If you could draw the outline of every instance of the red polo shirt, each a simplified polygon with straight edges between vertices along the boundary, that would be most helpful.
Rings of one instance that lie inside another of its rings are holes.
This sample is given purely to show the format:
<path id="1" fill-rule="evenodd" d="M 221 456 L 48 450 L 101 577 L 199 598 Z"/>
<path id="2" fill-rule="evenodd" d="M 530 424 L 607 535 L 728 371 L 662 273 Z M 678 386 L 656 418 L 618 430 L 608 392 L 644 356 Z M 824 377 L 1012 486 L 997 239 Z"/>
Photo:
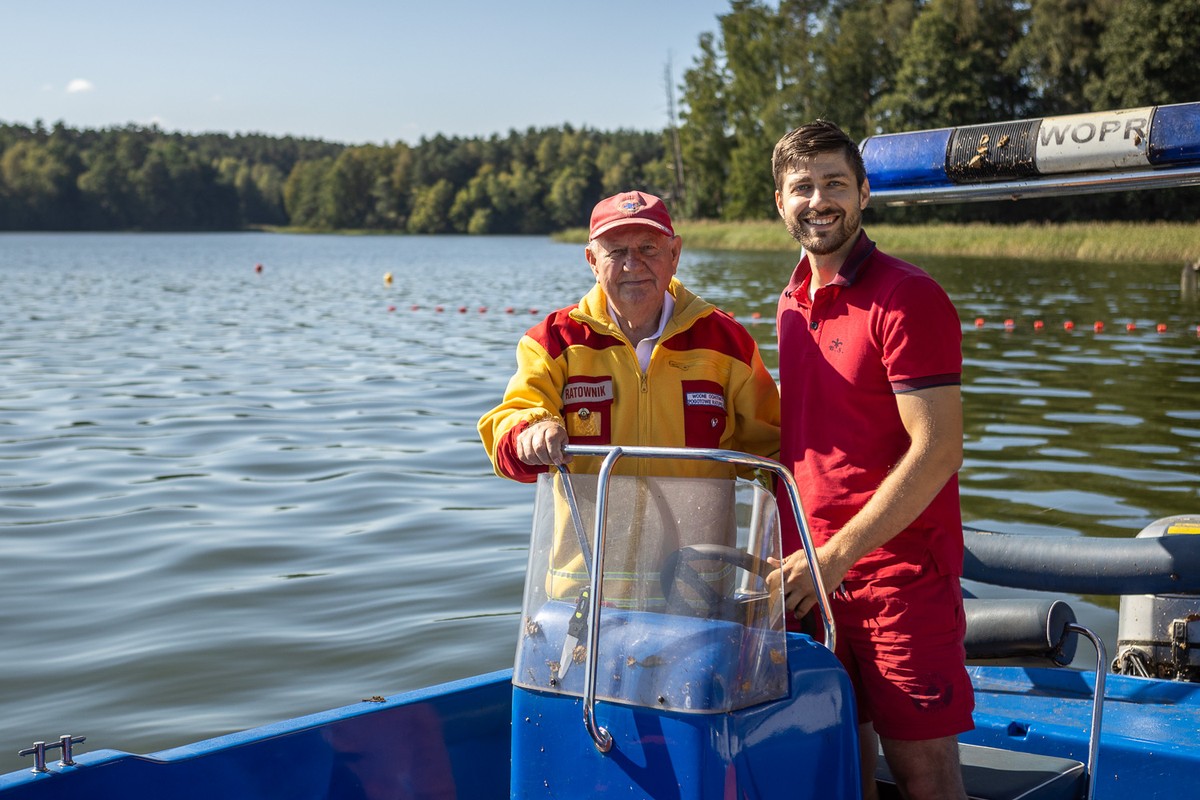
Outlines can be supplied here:
<path id="1" fill-rule="evenodd" d="M 810 302 L 811 270 L 807 256 L 801 259 L 780 299 L 777 312 L 782 410 L 781 461 L 793 470 L 816 544 L 823 544 L 862 508 L 911 443 L 897 410 L 896 393 L 961 383 L 961 327 L 956 310 L 943 289 L 920 268 L 880 252 L 862 232 L 835 280 L 820 289 Z M 867 554 L 846 576 L 849 580 L 917 572 L 930 560 L 943 575 L 962 575 L 963 546 L 957 477 L 952 478 L 914 523 L 883 546 Z M 783 549 L 786 555 L 799 548 L 799 537 L 784 503 Z"/>

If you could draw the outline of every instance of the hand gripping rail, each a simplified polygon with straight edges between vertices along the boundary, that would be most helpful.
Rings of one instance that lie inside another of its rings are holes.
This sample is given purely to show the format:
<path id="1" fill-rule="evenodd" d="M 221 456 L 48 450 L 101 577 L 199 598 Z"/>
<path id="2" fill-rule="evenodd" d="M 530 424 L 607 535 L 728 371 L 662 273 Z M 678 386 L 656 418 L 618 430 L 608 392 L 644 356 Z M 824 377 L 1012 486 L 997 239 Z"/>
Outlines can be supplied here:
<path id="1" fill-rule="evenodd" d="M 593 565 L 590 576 L 590 593 L 585 667 L 584 724 L 598 751 L 606 753 L 611 749 L 613 741 L 609 732 L 595 721 L 596 680 L 598 664 L 595 654 L 599 639 L 600 583 L 604 570 L 608 481 L 616 462 L 623 457 L 714 461 L 764 470 L 775 475 L 779 480 L 778 485 L 784 488 L 797 524 L 808 567 L 813 578 L 825 636 L 825 646 L 833 652 L 836 644 L 836 634 L 828 596 L 816 561 L 815 550 L 799 498 L 797 485 L 792 474 L 777 462 L 741 452 L 716 449 L 634 446 L 628 447 L 567 445 L 563 451 L 573 456 L 603 457 L 598 477 L 595 519 L 592 545 Z"/>

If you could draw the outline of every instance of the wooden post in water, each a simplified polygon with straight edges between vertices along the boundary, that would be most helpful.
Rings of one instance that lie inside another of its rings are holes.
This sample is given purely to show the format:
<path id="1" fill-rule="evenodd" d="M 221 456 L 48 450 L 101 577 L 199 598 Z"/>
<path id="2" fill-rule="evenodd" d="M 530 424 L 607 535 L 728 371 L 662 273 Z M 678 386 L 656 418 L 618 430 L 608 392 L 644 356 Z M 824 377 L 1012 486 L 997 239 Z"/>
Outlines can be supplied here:
<path id="1" fill-rule="evenodd" d="M 1190 263 L 1185 262 L 1180 279 L 1181 296 L 1184 301 L 1196 301 L 1198 294 L 1198 278 L 1200 278 L 1200 258 L 1197 261 Z"/>

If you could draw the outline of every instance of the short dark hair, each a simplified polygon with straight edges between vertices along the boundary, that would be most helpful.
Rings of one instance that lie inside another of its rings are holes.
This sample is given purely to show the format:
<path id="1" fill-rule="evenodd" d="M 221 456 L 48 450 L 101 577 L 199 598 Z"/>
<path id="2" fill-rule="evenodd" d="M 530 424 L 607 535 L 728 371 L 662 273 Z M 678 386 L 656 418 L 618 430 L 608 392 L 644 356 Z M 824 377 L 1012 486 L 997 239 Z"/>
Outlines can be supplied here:
<path id="1" fill-rule="evenodd" d="M 817 118 L 814 122 L 800 126 L 787 133 L 776 143 L 772 157 L 772 167 L 776 191 L 782 190 L 783 175 L 820 154 L 835 152 L 842 152 L 853 169 L 859 188 L 866 179 L 866 170 L 857 144 L 835 123 Z"/>

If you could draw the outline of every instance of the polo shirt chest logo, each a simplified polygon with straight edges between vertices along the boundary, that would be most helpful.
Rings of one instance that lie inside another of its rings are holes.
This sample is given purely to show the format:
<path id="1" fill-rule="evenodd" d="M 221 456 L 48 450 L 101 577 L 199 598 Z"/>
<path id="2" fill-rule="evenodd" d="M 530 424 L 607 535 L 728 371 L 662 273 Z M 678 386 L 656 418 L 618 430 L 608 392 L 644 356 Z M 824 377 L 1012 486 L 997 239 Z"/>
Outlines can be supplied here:
<path id="1" fill-rule="evenodd" d="M 828 346 L 828 350 L 839 354 L 843 354 L 843 341 L 839 338 L 835 338 Z"/>

